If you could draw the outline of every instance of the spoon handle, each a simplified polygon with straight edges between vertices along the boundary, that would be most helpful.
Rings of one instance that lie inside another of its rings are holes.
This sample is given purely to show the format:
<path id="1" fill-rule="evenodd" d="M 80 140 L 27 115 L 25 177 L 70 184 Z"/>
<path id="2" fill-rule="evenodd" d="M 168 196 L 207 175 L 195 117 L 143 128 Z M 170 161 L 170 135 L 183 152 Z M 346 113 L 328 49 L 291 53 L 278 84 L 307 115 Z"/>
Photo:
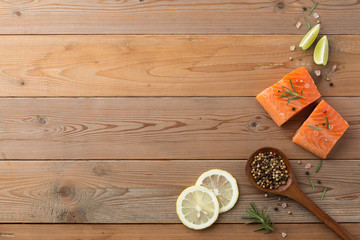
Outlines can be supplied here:
<path id="1" fill-rule="evenodd" d="M 288 194 L 290 194 L 288 196 L 302 205 L 310 211 L 322 221 L 330 228 L 339 235 L 342 239 L 347 240 L 356 240 L 356 238 L 352 235 L 339 224 L 319 207 L 308 197 L 305 194 L 296 183 L 295 185 L 288 189 L 289 190 Z"/>

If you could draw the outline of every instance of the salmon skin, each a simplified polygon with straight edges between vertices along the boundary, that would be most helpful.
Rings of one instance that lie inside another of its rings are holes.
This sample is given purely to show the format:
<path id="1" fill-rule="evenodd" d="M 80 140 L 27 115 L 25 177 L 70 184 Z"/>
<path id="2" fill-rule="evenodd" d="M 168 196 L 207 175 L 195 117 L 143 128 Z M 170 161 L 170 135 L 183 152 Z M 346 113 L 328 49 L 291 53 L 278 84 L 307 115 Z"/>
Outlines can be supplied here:
<path id="1" fill-rule="evenodd" d="M 258 94 L 256 98 L 258 101 L 275 122 L 279 127 L 302 110 L 321 97 L 321 96 L 312 78 L 304 66 L 288 74 L 275 84 Z M 296 93 L 294 94 L 289 94 L 289 92 Z"/>
<path id="2" fill-rule="evenodd" d="M 350 125 L 325 101 L 323 99 L 316 107 L 308 118 L 298 130 L 293 138 L 293 142 L 301 146 L 316 155 L 324 159 L 325 159 L 328 154 Z"/>

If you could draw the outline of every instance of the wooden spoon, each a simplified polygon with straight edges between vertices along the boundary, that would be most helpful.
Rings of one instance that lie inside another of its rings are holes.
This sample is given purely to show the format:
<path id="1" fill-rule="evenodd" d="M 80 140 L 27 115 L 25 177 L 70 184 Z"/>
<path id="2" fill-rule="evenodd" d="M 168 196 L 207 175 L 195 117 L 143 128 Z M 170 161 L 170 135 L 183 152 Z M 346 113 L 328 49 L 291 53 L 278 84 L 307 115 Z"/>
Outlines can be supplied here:
<path id="1" fill-rule="evenodd" d="M 308 197 L 305 194 L 300 188 L 296 182 L 294 174 L 289 161 L 285 154 L 279 150 L 275 148 L 266 147 L 258 150 L 253 153 L 248 160 L 245 167 L 245 172 L 251 184 L 255 186 L 259 190 L 269 193 L 282 195 L 292 199 L 299 203 L 309 210 L 322 221 L 342 238 L 346 240 L 356 240 L 354 236 L 353 236 L 340 225 L 332 218 L 327 214 L 319 207 Z M 269 190 L 271 189 L 259 187 L 256 183 L 251 173 L 251 164 L 253 161 L 255 156 L 262 152 L 273 152 L 279 155 L 283 160 L 286 166 L 289 173 L 289 177 L 286 185 L 281 186 L 277 189 Z"/>

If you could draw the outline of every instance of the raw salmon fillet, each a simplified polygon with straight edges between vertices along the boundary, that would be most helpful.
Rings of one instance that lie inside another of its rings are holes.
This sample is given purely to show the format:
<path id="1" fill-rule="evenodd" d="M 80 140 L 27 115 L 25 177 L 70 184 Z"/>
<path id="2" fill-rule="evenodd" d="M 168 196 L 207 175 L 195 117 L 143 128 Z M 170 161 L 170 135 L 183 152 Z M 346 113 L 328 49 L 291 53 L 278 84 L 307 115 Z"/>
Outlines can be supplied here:
<path id="1" fill-rule="evenodd" d="M 344 133 L 347 129 L 349 125 L 329 104 L 322 100 L 316 107 L 309 117 L 298 130 L 292 141 L 303 147 L 314 154 L 324 159 Z M 328 120 L 327 122 L 326 117 Z"/>
<path id="2" fill-rule="evenodd" d="M 312 78 L 308 72 L 305 67 L 301 67 L 283 77 L 280 81 L 276 83 L 259 94 L 258 94 L 256 98 L 263 107 L 268 113 L 278 126 L 280 126 L 306 107 L 321 97 L 321 96 Z M 289 102 L 287 100 L 295 95 L 291 95 L 286 97 L 279 98 L 286 93 L 283 91 L 293 91 L 293 87 L 291 86 L 291 82 L 299 96 L 302 92 L 302 98 L 292 100 Z"/>

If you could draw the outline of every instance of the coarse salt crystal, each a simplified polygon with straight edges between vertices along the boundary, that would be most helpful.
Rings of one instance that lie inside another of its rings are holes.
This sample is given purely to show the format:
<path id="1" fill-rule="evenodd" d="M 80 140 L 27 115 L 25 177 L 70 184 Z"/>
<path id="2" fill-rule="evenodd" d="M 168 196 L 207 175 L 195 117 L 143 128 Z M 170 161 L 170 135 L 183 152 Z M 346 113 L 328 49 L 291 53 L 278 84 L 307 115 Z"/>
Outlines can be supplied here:
<path id="1" fill-rule="evenodd" d="M 319 135 L 319 132 L 316 130 L 314 130 L 314 135 L 317 136 Z"/>
<path id="2" fill-rule="evenodd" d="M 284 239 L 287 235 L 285 232 L 282 232 L 282 236 Z"/>
<path id="3" fill-rule="evenodd" d="M 293 44 L 291 47 L 290 45 L 290 50 L 293 51 L 295 50 L 295 46 Z"/>
<path id="4" fill-rule="evenodd" d="M 298 23 L 297 21 L 296 28 L 299 29 L 302 24 L 300 21 Z"/>
<path id="5" fill-rule="evenodd" d="M 312 165 L 309 163 L 308 162 L 305 166 L 305 169 L 310 169 Z"/>
<path id="6" fill-rule="evenodd" d="M 307 83 L 303 86 L 306 88 L 309 88 L 310 85 Z"/>
<path id="7" fill-rule="evenodd" d="M 337 68 L 337 65 L 333 65 L 332 69 L 332 73 L 333 71 L 334 73 Z"/>
<path id="8" fill-rule="evenodd" d="M 321 74 L 321 70 L 315 70 L 314 72 L 316 76 L 320 76 Z"/>
<path id="9" fill-rule="evenodd" d="M 329 125 L 329 129 L 333 129 L 335 127 L 333 125 Z"/>
<path id="10" fill-rule="evenodd" d="M 282 206 L 281 204 L 282 208 L 286 208 L 287 207 L 287 203 L 282 203 Z"/>
<path id="11" fill-rule="evenodd" d="M 316 12 L 312 14 L 314 15 L 312 16 L 316 19 L 320 17 L 319 16 Z"/>

